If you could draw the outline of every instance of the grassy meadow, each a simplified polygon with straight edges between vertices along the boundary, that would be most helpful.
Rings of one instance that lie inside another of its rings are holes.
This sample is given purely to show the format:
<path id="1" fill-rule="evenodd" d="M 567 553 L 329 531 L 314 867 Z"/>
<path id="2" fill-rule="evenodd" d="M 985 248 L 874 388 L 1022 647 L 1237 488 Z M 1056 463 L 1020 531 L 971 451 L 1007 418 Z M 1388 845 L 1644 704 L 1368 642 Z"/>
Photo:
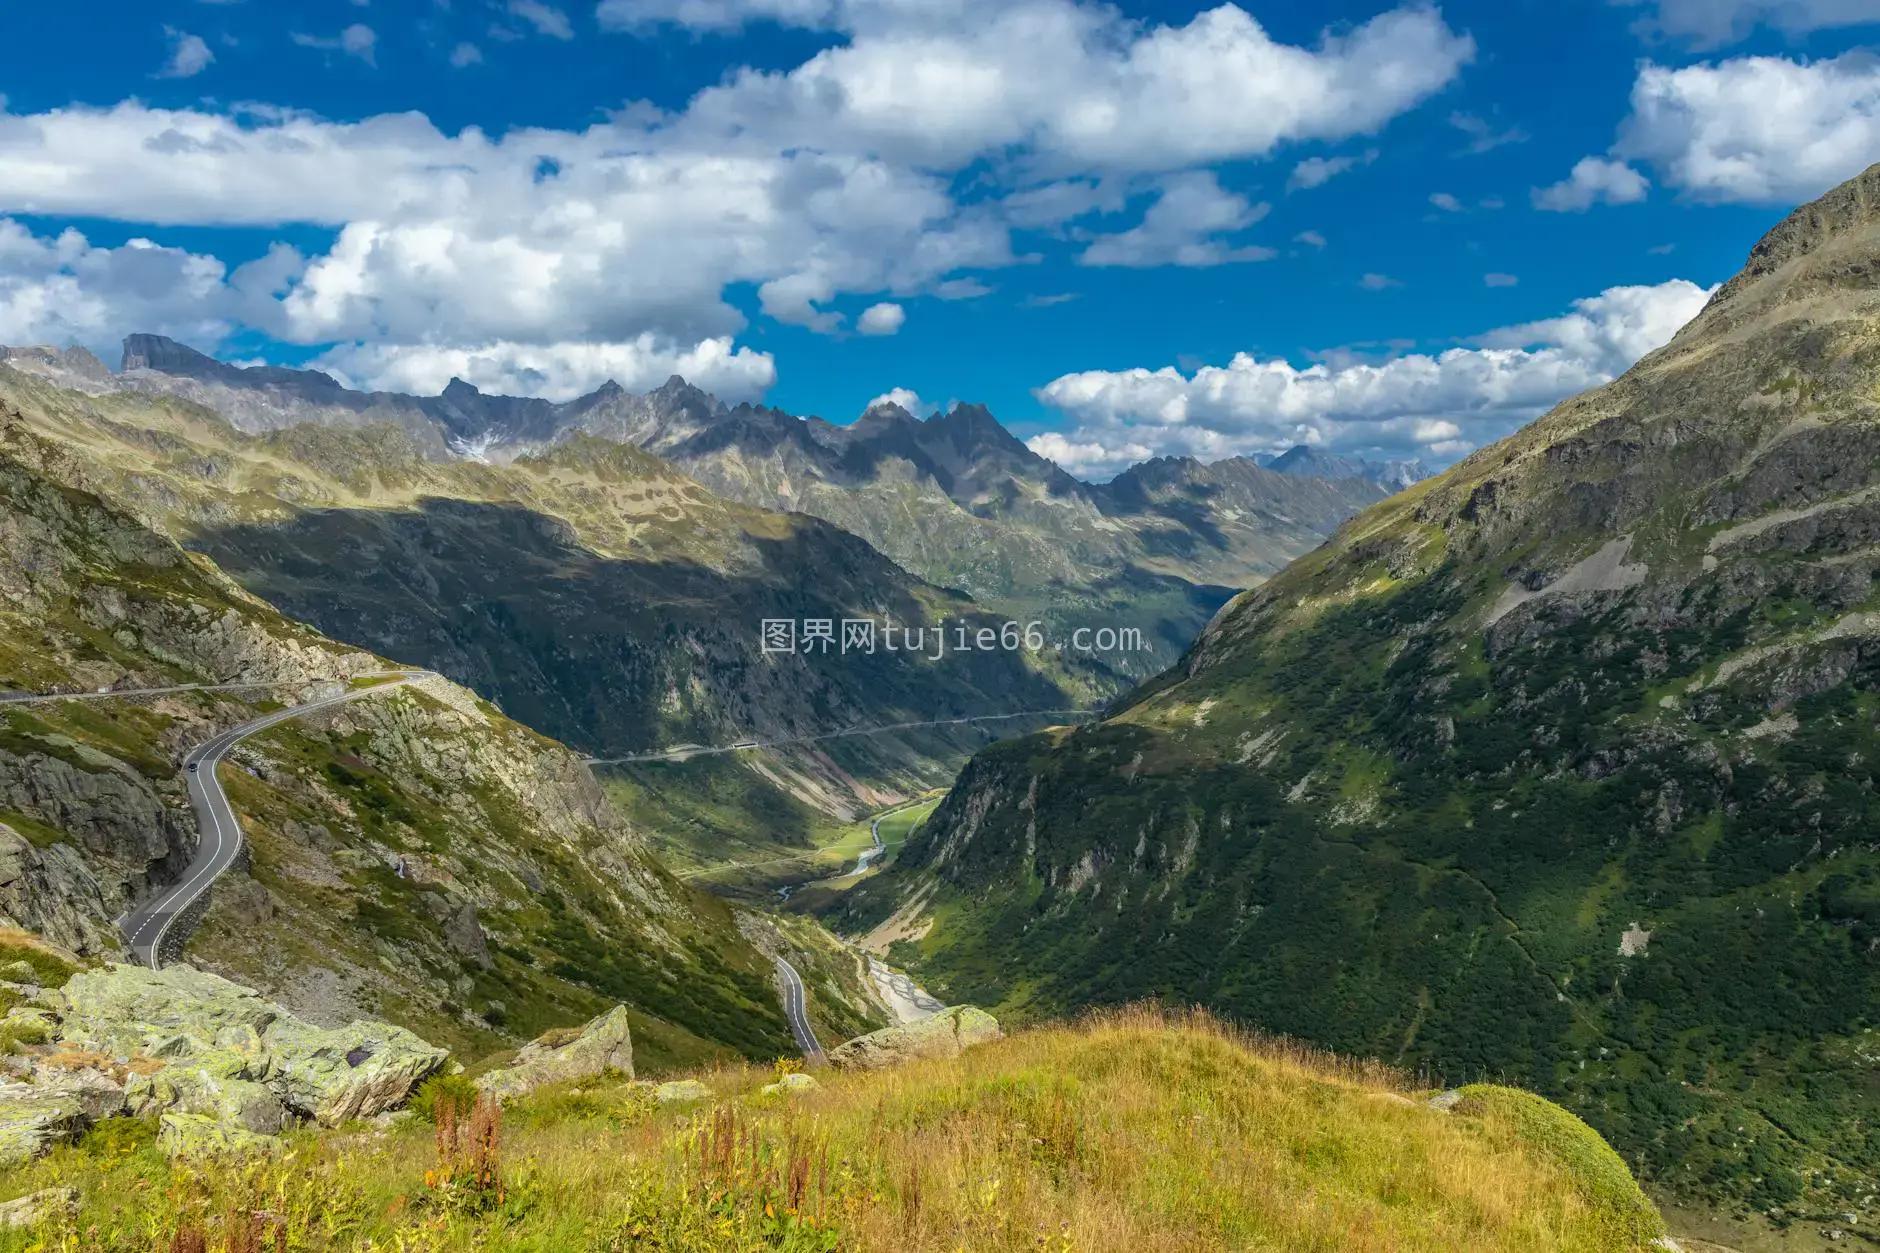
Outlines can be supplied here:
<path id="1" fill-rule="evenodd" d="M 916 1062 L 878 1074 L 821 1073 L 819 1088 L 791 1097 L 761 1094 L 774 1073 L 751 1065 L 701 1072 L 714 1099 L 658 1108 L 644 1090 L 613 1080 L 544 1090 L 499 1112 L 459 1109 L 447 1080 L 421 1094 L 422 1115 L 395 1127 L 297 1133 L 280 1154 L 235 1165 L 166 1163 L 147 1124 L 123 1119 L 0 1179 L 0 1201 L 57 1185 L 79 1190 L 80 1212 L 33 1231 L 0 1232 L 0 1253 L 329 1251 L 874 1250 L 914 1253 L 1010 1249 L 1146 1253 L 1232 1249 L 1293 1253 L 1622 1251 L 1647 1248 L 1662 1226 L 1615 1154 L 1564 1110 L 1510 1089 L 1469 1089 L 1453 1113 L 1435 1111 L 1394 1072 L 1246 1036 L 1205 1017 L 1132 1009 L 1020 1033 L 951 1061 Z"/>

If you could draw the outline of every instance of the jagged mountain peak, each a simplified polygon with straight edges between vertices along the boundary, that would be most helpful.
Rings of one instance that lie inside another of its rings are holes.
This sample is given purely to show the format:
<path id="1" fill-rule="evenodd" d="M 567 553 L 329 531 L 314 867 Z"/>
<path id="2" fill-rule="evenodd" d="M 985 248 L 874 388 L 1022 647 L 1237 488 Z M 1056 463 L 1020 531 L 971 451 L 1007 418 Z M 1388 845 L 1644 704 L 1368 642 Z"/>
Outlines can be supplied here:
<path id="1" fill-rule="evenodd" d="M 449 399 L 455 397 L 480 397 L 482 393 L 478 387 L 458 377 L 452 377 L 449 381 L 441 394 L 444 398 Z"/>

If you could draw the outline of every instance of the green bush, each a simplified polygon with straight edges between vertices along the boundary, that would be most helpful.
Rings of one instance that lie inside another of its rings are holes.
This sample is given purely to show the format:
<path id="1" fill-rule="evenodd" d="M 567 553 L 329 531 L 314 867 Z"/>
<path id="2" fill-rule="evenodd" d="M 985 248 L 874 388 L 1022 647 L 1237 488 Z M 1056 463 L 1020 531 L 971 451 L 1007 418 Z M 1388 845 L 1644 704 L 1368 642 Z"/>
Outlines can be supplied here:
<path id="1" fill-rule="evenodd" d="M 1462 1099 L 1453 1112 L 1509 1126 L 1521 1144 L 1562 1166 L 1590 1206 L 1605 1219 L 1613 1238 L 1645 1243 L 1665 1235 L 1662 1216 L 1637 1183 L 1623 1158 L 1590 1126 L 1569 1111 L 1530 1092 L 1496 1085 L 1478 1084 L 1461 1088 Z"/>
<path id="2" fill-rule="evenodd" d="M 473 1081 L 465 1074 L 438 1074 L 424 1082 L 411 1099 L 409 1107 L 414 1114 L 427 1121 L 435 1121 L 439 1105 L 453 1104 L 460 1113 L 468 1111 L 476 1102 L 478 1091 Z"/>

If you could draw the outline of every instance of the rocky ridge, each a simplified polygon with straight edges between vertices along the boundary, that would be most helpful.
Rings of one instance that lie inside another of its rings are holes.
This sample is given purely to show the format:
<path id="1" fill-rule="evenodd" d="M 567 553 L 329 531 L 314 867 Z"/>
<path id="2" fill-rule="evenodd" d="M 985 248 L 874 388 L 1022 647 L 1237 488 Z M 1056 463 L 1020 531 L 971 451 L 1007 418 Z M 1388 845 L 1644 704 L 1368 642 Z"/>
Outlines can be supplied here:
<path id="1" fill-rule="evenodd" d="M 247 433 L 267 433 L 307 424 L 356 430 L 381 422 L 402 429 L 425 458 L 515 461 L 588 439 L 642 448 L 665 459 L 721 497 L 754 507 L 811 514 L 853 533 L 908 570 L 940 586 L 958 588 L 999 612 L 1045 618 L 1055 626 L 1109 616 L 1145 630 L 1151 645 L 1145 657 L 1108 661 L 1139 678 L 1172 660 L 1228 593 L 1258 581 L 1319 541 L 1343 517 L 1396 488 L 1404 467 L 1375 470 L 1358 461 L 1323 463 L 1345 477 L 1324 481 L 1268 471 L 1244 458 L 1194 475 L 1179 508 L 1139 508 L 1140 493 L 1080 482 L 1023 445 L 981 406 L 963 405 L 923 421 L 894 404 L 878 405 L 848 426 L 751 404 L 731 406 L 677 378 L 642 396 L 611 384 L 567 403 L 488 395 L 458 379 L 436 397 L 355 392 L 321 372 L 230 366 L 160 336 L 137 335 L 127 340 L 121 386 L 153 396 L 175 396 L 211 409 Z M 1208 483 L 1223 476 L 1235 480 L 1242 503 L 1214 502 Z M 42 367 L 41 374 L 63 379 L 71 373 Z"/>

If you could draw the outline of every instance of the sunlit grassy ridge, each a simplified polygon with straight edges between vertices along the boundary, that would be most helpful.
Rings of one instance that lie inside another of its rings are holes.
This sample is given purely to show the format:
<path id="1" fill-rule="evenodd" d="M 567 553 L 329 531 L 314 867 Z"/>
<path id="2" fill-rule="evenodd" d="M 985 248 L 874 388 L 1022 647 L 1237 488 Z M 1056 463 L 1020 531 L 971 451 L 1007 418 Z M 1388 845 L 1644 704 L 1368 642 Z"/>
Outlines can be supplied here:
<path id="1" fill-rule="evenodd" d="M 431 1125 L 300 1137 L 285 1157 L 236 1169 L 171 1169 L 142 1135 L 100 1137 L 0 1181 L 0 1197 L 58 1184 L 81 1189 L 84 1209 L 64 1227 L 0 1236 L 0 1250 L 67 1248 L 66 1237 L 96 1229 L 83 1248 L 143 1252 L 187 1224 L 203 1229 L 216 1249 L 231 1223 L 285 1223 L 285 1249 L 516 1250 L 942 1250 L 979 1249 L 1368 1251 L 1564 1250 L 1609 1253 L 1646 1247 L 1662 1226 L 1614 1154 L 1566 1111 L 1498 1088 L 1475 1091 L 1447 1115 L 1411 1096 L 1392 1073 L 1237 1035 L 1209 1019 L 1128 1011 L 1022 1034 L 963 1056 L 866 1075 L 824 1074 L 821 1088 L 788 1101 L 756 1092 L 768 1075 L 751 1067 L 707 1073 L 718 1101 L 657 1111 L 644 1093 L 619 1083 L 542 1092 L 505 1112 L 492 1187 L 446 1179 Z"/>

